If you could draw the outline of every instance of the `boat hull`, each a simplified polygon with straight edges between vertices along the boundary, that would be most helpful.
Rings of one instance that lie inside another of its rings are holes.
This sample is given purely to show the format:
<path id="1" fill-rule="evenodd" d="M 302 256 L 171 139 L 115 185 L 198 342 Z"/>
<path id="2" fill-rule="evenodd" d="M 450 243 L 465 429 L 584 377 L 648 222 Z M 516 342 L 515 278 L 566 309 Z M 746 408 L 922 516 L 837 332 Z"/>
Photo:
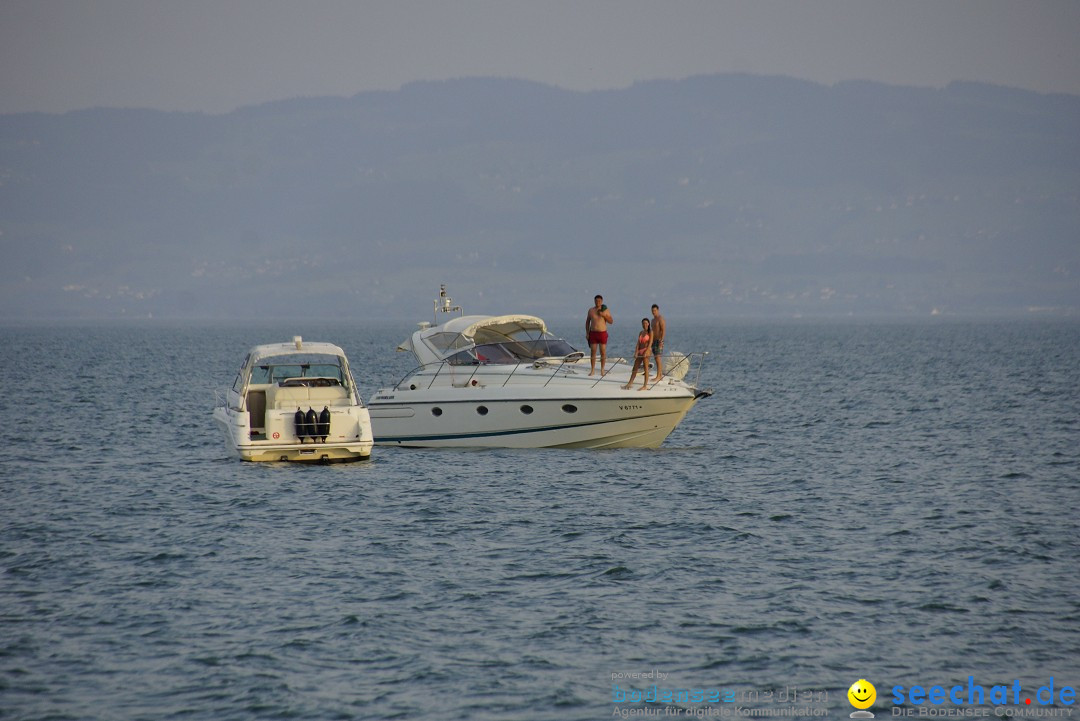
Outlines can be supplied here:
<path id="1" fill-rule="evenodd" d="M 675 397 L 582 399 L 503 399 L 478 397 L 465 401 L 438 400 L 404 403 L 369 403 L 376 444 L 410 447 L 599 448 L 657 448 L 668 437 L 698 399 L 695 395 L 686 394 Z"/>

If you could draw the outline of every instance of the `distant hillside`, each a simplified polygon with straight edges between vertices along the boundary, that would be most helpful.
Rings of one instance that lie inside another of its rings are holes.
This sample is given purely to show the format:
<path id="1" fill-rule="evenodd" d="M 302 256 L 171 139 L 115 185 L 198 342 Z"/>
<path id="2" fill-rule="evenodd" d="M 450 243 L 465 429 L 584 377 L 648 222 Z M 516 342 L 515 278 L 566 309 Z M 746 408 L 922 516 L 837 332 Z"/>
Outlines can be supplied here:
<path id="1" fill-rule="evenodd" d="M 1007 314 L 1080 312 L 1080 99 L 960 82 L 940 91 L 862 82 L 825 86 L 786 78 L 728 75 L 642 83 L 623 90 L 577 94 L 525 81 L 478 79 L 408 85 L 399 91 L 275 102 L 218 116 L 117 109 L 0 116 L 0 317 L 116 317 L 422 316 L 441 281 L 473 312 L 520 310 L 576 316 L 599 291 L 626 310 L 658 301 L 673 315 Z"/>

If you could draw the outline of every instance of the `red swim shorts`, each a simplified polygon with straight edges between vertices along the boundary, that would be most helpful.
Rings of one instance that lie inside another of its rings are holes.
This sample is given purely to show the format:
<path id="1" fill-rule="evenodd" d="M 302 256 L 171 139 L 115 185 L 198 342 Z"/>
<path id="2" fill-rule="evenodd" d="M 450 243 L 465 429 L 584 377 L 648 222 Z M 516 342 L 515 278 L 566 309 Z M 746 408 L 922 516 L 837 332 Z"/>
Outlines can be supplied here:
<path id="1" fill-rule="evenodd" d="M 588 335 L 588 341 L 590 345 L 600 344 L 601 345 L 606 345 L 608 341 L 608 331 L 590 331 Z"/>

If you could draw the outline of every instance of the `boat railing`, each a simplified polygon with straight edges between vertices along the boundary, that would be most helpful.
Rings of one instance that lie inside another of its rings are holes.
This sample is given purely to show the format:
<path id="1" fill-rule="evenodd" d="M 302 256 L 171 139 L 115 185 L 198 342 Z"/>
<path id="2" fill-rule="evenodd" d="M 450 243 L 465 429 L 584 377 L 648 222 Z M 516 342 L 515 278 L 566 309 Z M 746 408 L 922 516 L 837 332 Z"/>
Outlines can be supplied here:
<path id="1" fill-rule="evenodd" d="M 477 375 L 483 370 L 482 379 L 486 385 L 497 384 L 503 387 L 510 385 L 537 385 L 536 375 L 526 377 L 519 374 L 520 370 L 528 368 L 534 370 L 547 369 L 551 370 L 541 387 L 546 387 L 557 377 L 570 377 L 577 372 L 576 363 L 582 360 L 582 354 L 577 352 L 562 358 L 547 358 L 513 364 L 493 364 L 481 363 L 470 365 L 451 364 L 447 361 L 433 362 L 416 367 L 407 373 L 393 386 L 394 390 L 415 390 L 420 387 L 415 381 L 422 375 L 427 382 L 423 389 L 431 389 L 440 378 L 450 374 L 449 386 L 458 387 L 478 386 L 481 382 Z M 682 377 L 684 382 L 693 370 L 695 377 L 692 386 L 698 387 L 703 364 L 708 351 L 700 351 L 674 357 L 672 366 L 665 369 L 665 376 L 673 376 L 677 369 L 685 367 L 686 372 Z M 625 357 L 608 358 L 609 369 L 596 377 L 591 386 L 595 388 L 602 383 L 625 383 L 632 367 Z M 618 368 L 622 373 L 613 372 Z M 430 372 L 430 379 L 425 378 Z M 405 385 L 412 378 L 412 383 Z"/>
<path id="2" fill-rule="evenodd" d="M 701 388 L 700 380 L 702 369 L 704 365 L 705 358 L 709 355 L 709 351 L 699 351 L 688 354 L 681 354 L 670 367 L 665 369 L 665 374 L 671 374 L 678 369 L 685 369 L 686 372 L 681 376 L 685 380 L 692 370 L 694 373 L 694 381 L 691 385 L 695 388 Z"/>
<path id="3" fill-rule="evenodd" d="M 695 375 L 694 382 L 688 384 L 695 388 L 700 388 L 700 377 L 705 358 L 709 355 L 709 351 L 698 351 L 689 353 L 665 356 L 670 364 L 665 369 L 664 375 L 678 378 L 685 381 L 686 376 L 693 370 Z M 615 365 L 622 364 L 632 369 L 632 362 L 622 357 L 607 360 L 612 363 L 612 369 Z M 674 375 L 678 369 L 686 369 L 681 376 Z M 610 371 L 602 376 L 600 380 L 605 380 Z"/>

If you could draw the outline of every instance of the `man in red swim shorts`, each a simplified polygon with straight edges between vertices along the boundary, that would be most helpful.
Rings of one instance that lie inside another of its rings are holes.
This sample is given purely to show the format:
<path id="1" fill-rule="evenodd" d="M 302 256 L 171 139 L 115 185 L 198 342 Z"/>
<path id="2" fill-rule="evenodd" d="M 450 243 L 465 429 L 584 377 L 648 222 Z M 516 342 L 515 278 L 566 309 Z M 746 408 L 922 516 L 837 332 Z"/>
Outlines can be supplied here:
<path id="1" fill-rule="evenodd" d="M 613 318 L 611 312 L 603 302 L 603 297 L 597 294 L 594 299 L 594 306 L 587 311 L 586 325 L 587 339 L 590 347 L 591 369 L 590 376 L 595 374 L 597 349 L 599 348 L 601 359 L 601 375 L 603 375 L 606 362 L 606 345 L 608 340 L 607 325 L 613 323 Z"/>

